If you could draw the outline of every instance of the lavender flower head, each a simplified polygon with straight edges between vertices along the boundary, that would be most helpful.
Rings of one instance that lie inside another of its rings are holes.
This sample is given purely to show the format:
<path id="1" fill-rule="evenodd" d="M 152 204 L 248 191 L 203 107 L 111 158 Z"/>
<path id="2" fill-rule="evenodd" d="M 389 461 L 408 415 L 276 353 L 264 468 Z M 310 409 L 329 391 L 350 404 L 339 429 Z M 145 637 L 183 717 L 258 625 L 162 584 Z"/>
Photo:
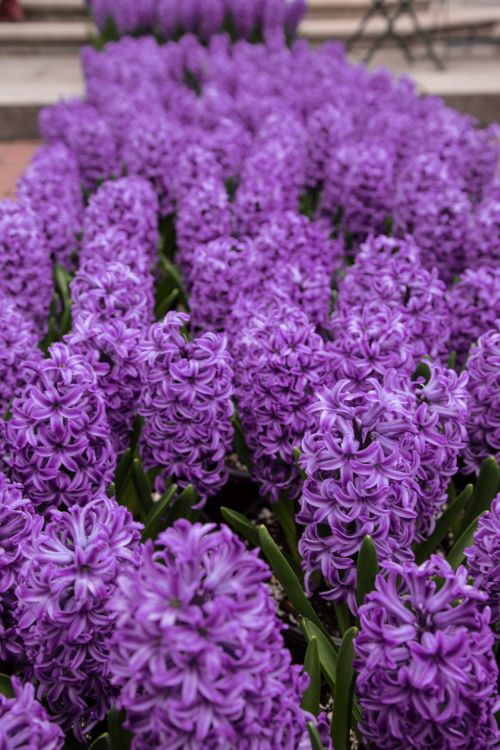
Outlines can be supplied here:
<path id="1" fill-rule="evenodd" d="M 90 264 L 96 264 L 102 266 L 116 262 L 128 266 L 131 272 L 140 277 L 148 277 L 151 272 L 151 254 L 145 246 L 138 243 L 137 239 L 128 235 L 126 231 L 118 226 L 112 226 L 98 233 L 90 240 L 83 238 L 80 256 L 80 264 L 82 268 Z"/>
<path id="2" fill-rule="evenodd" d="M 146 179 L 136 176 L 122 177 L 118 180 L 105 182 L 90 199 L 89 204 L 85 212 L 83 232 L 86 242 L 90 242 L 110 228 L 115 227 L 125 232 L 128 239 L 145 250 L 150 258 L 151 263 L 155 262 L 159 238 L 158 231 L 158 220 L 159 212 L 158 199 L 152 186 Z"/>
<path id="3" fill-rule="evenodd" d="M 145 457 L 148 468 L 161 467 L 165 476 L 174 476 L 181 486 L 193 485 L 202 502 L 219 490 L 227 480 L 228 474 L 224 459 L 232 444 L 232 361 L 227 349 L 226 337 L 220 334 L 207 333 L 188 343 L 181 330 L 190 319 L 186 314 L 172 312 L 167 314 L 164 320 L 151 326 L 148 333 L 139 343 L 138 358 L 142 381 L 139 412 L 145 419 L 142 437 Z"/>
<path id="4" fill-rule="evenodd" d="M 96 374 L 92 367 L 79 356 L 71 353 L 68 347 L 62 344 L 55 344 L 50 349 L 48 359 L 28 364 L 31 374 L 28 383 L 19 397 L 14 400 L 11 417 L 6 427 L 6 444 L 7 458 L 13 479 L 23 485 L 26 492 L 36 506 L 44 509 L 61 505 L 83 504 L 103 493 L 112 480 L 116 458 L 110 439 L 110 431 L 105 412 L 105 400 L 98 387 Z"/>
<path id="5" fill-rule="evenodd" d="M 0 201 L 0 291 L 25 310 L 27 315 L 32 319 L 38 332 L 43 335 L 47 326 L 48 312 L 53 290 L 52 267 L 48 249 L 34 214 L 25 207 L 7 200 Z"/>
<path id="6" fill-rule="evenodd" d="M 2 414 L 6 413 L 13 398 L 19 395 L 28 380 L 29 375 L 25 368 L 25 361 L 30 360 L 34 361 L 42 359 L 42 352 L 38 348 L 38 336 L 32 321 L 26 317 L 11 299 L 0 295 L 0 410 Z"/>
<path id="7" fill-rule="evenodd" d="M 121 319 L 104 319 L 94 314 L 80 315 L 74 322 L 72 331 L 65 338 L 65 342 L 73 353 L 77 353 L 87 362 L 91 363 L 97 376 L 99 388 L 103 395 L 105 402 L 106 414 L 110 429 L 113 446 L 118 456 L 128 448 L 134 419 L 136 415 L 141 387 L 140 370 L 137 359 L 137 351 L 142 334 L 142 329 L 129 326 Z"/>
<path id="8" fill-rule="evenodd" d="M 308 681 L 298 666 L 292 666 L 289 652 L 284 648 L 280 625 L 275 613 L 275 605 L 266 586 L 270 573 L 255 551 L 249 552 L 227 527 L 194 524 L 181 520 L 160 536 L 155 549 L 149 541 L 143 549 L 142 564 L 136 571 L 119 578 L 119 590 L 112 602 L 117 619 L 110 662 L 114 685 L 120 688 L 119 706 L 127 712 L 126 726 L 134 733 L 133 750 L 145 750 L 154 747 L 190 748 L 194 750 L 215 750 L 223 744 L 229 747 L 295 750 L 304 731 L 306 717 L 300 708 L 300 697 Z"/>
<path id="9" fill-rule="evenodd" d="M 467 358 L 470 346 L 483 334 L 495 326 L 496 321 L 500 316 L 500 267 L 484 266 L 473 269 L 467 269 L 457 284 L 451 288 L 448 297 L 451 327 L 450 350 L 456 352 L 458 364 L 464 365 Z"/>
<path id="10" fill-rule="evenodd" d="M 10 483 L 4 475 L 0 473 L 0 638 L 0 662 L 23 662 L 25 657 L 23 646 L 16 632 L 16 617 L 15 613 L 17 602 L 15 587 L 28 551 L 32 537 L 38 533 L 42 522 L 41 517 L 36 515 L 32 503 L 23 497 L 22 488 L 18 485 Z"/>
<path id="11" fill-rule="evenodd" d="M 153 279 L 150 274 L 141 276 L 135 273 L 126 265 L 119 262 L 103 263 L 97 259 L 89 261 L 79 269 L 70 286 L 73 303 L 72 312 L 74 319 L 91 314 L 100 322 L 104 324 L 110 320 L 120 320 L 132 327 L 143 328 L 153 321 Z"/>
<path id="12" fill-rule="evenodd" d="M 392 308 L 377 300 L 341 310 L 333 315 L 331 322 L 331 328 L 334 338 L 330 348 L 333 371 L 337 380 L 346 378 L 352 380 L 361 389 L 369 378 L 378 378 L 382 383 L 387 370 L 394 369 L 403 374 L 411 374 L 415 364 L 415 357 L 408 330 L 404 323 L 403 316 L 399 310 Z"/>
<path id="13" fill-rule="evenodd" d="M 487 594 L 486 605 L 491 609 L 491 623 L 496 635 L 497 640 L 500 639 L 500 494 L 493 501 L 490 511 L 480 517 L 472 546 L 465 550 L 469 570 L 476 587 Z"/>
<path id="14" fill-rule="evenodd" d="M 421 265 L 421 253 L 410 236 L 400 240 L 383 236 L 369 238 L 361 247 L 354 263 L 338 286 L 336 309 L 345 314 L 362 299 L 365 303 L 371 300 L 378 301 L 398 311 L 411 340 L 416 357 L 430 356 L 434 358 L 445 353 L 450 333 L 449 326 L 449 312 L 445 296 L 446 287 L 438 277 L 436 269 L 428 270 Z"/>
<path id="15" fill-rule="evenodd" d="M 18 629 L 30 661 L 29 671 L 38 684 L 40 694 L 44 695 L 51 713 L 66 732 L 71 728 L 79 741 L 84 743 L 87 732 L 105 716 L 113 698 L 109 677 L 109 646 L 115 623 L 110 601 L 116 589 L 118 575 L 139 565 L 140 525 L 133 521 L 128 511 L 113 500 L 103 496 L 81 507 L 75 506 L 66 511 L 54 511 L 45 527 L 34 540 L 16 592 L 19 601 Z"/>
<path id="16" fill-rule="evenodd" d="M 332 388 L 320 390 L 310 410 L 316 419 L 316 427 L 307 432 L 302 443 L 301 463 L 306 474 L 297 521 L 306 526 L 299 545 L 309 590 L 313 573 L 319 569 L 328 588 L 321 595 L 336 602 L 347 601 L 352 611 L 356 611 L 355 589 L 356 573 L 356 556 L 366 535 L 372 535 L 380 559 L 408 560 L 412 558 L 411 545 L 415 538 L 417 491 L 415 476 L 419 466 L 419 454 L 416 444 L 416 430 L 404 401 L 396 394 L 384 388 L 375 380 L 369 380 L 367 390 L 361 391 L 350 380 L 340 380 Z"/>
<path id="17" fill-rule="evenodd" d="M 467 572 L 462 566 L 455 573 L 446 561 L 436 555 L 419 567 L 413 563 L 386 563 L 384 573 L 377 577 L 376 588 L 360 609 L 360 633 L 355 642 L 358 693 L 363 716 L 360 728 L 366 744 L 386 750 L 406 750 L 410 748 L 439 748 L 443 750 L 492 750 L 498 746 L 500 736 L 495 719 L 496 686 L 498 673 L 492 649 L 493 635 L 489 626 L 490 611 L 481 607 L 485 595 L 467 583 Z"/>
<path id="18" fill-rule="evenodd" d="M 0 694 L 0 746 L 6 750 L 14 749 L 19 750 L 62 750 L 64 742 L 64 737 L 60 728 L 50 722 L 46 710 L 35 698 L 34 687 L 28 683 L 23 686 L 17 677 L 12 677 L 12 683 L 14 698 L 9 698 Z"/>
<path id="19" fill-rule="evenodd" d="M 329 356 L 322 340 L 305 314 L 279 297 L 266 297 L 258 303 L 252 297 L 242 302 L 235 312 L 233 340 L 236 383 L 235 392 L 239 416 L 252 457 L 252 474 L 260 484 L 262 493 L 277 501 L 281 492 L 287 490 L 292 497 L 299 495 L 301 484 L 300 476 L 293 457 L 293 449 L 299 445 L 302 435 L 312 424 L 312 418 L 308 410 L 313 401 L 316 389 L 327 381 L 329 370 Z"/>
<path id="20" fill-rule="evenodd" d="M 478 473 L 483 460 L 492 454 L 500 461 L 500 319 L 495 327 L 485 333 L 478 339 L 477 346 L 472 348 L 467 364 L 467 370 L 469 377 L 469 403 L 467 427 L 469 435 L 469 442 L 464 452 L 464 459 L 466 471 L 470 473 Z"/>
<path id="21" fill-rule="evenodd" d="M 83 212 L 83 199 L 81 191 L 77 164 L 69 149 L 61 143 L 41 147 L 36 153 L 34 158 L 17 183 L 17 193 L 19 201 L 30 208 L 36 215 L 48 249 L 54 259 L 60 264 L 68 268 L 72 266 L 72 255 L 77 247 L 77 235 L 80 231 Z"/>

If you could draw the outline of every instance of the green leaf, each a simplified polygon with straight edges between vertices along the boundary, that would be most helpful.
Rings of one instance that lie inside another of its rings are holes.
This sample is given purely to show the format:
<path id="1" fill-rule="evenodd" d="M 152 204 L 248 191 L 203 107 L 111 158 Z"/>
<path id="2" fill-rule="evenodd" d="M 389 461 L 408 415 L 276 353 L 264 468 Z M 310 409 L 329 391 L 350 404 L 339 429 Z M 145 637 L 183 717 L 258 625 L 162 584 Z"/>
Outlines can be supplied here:
<path id="1" fill-rule="evenodd" d="M 109 486 L 107 490 L 107 494 L 108 498 L 114 498 L 116 494 L 116 486 L 114 482 L 112 482 Z"/>
<path id="2" fill-rule="evenodd" d="M 117 493 L 118 495 L 123 488 L 127 477 L 131 471 L 132 467 L 133 452 L 129 447 L 124 453 L 118 463 L 115 473 L 115 482 Z"/>
<path id="3" fill-rule="evenodd" d="M 422 360 L 417 366 L 414 372 L 411 377 L 411 381 L 415 381 L 423 376 L 425 383 L 428 383 L 432 376 L 430 368 L 426 361 Z"/>
<path id="4" fill-rule="evenodd" d="M 111 750 L 112 746 L 111 745 L 110 737 L 108 733 L 105 733 L 100 736 L 90 745 L 88 750 Z"/>
<path id="5" fill-rule="evenodd" d="M 324 627 L 303 590 L 298 577 L 277 546 L 265 526 L 261 525 L 258 532 L 260 545 L 276 577 L 283 587 L 290 601 L 298 614 L 306 618 L 318 626 L 328 638 L 328 633 Z"/>
<path id="6" fill-rule="evenodd" d="M 173 289 L 165 298 L 156 305 L 154 314 L 156 320 L 163 320 L 167 312 L 169 312 L 174 306 L 180 294 L 178 289 Z"/>
<path id="7" fill-rule="evenodd" d="M 69 285 L 71 278 L 69 274 L 64 267 L 57 264 L 54 267 L 54 276 L 57 290 L 66 307 L 71 306 L 71 297 Z"/>
<path id="8" fill-rule="evenodd" d="M 155 540 L 164 528 L 166 528 L 165 518 L 167 510 L 178 489 L 176 484 L 170 486 L 158 502 L 154 504 L 147 516 L 141 538 L 143 542 L 149 539 Z"/>
<path id="9" fill-rule="evenodd" d="M 108 713 L 107 719 L 111 750 L 130 750 L 132 740 L 133 736 L 131 732 L 123 728 L 123 723 L 125 716 L 124 712 L 112 708 Z"/>
<path id="10" fill-rule="evenodd" d="M 232 421 L 234 432 L 233 441 L 235 452 L 236 452 L 241 463 L 250 471 L 252 467 L 252 461 L 250 452 L 247 445 L 236 408 L 235 409 L 232 416 Z"/>
<path id="11" fill-rule="evenodd" d="M 164 279 L 170 287 L 170 291 L 177 289 L 179 293 L 179 298 L 183 306 L 189 311 L 189 302 L 183 287 L 183 282 L 179 270 L 175 264 L 173 263 L 163 255 L 160 257 L 160 264 Z"/>
<path id="12" fill-rule="evenodd" d="M 357 627 L 352 627 L 345 633 L 340 650 L 336 674 L 336 687 L 331 728 L 331 736 L 335 750 L 350 750 L 350 731 L 352 723 L 355 676 L 353 662 L 355 655 L 353 642 L 358 632 Z"/>
<path id="13" fill-rule="evenodd" d="M 480 516 L 477 516 L 462 534 L 456 542 L 449 553 L 447 559 L 453 569 L 456 570 L 465 558 L 465 549 L 473 544 L 473 540 Z"/>
<path id="14" fill-rule="evenodd" d="M 338 625 L 341 633 L 343 635 L 348 631 L 352 624 L 351 619 L 351 614 L 349 609 L 346 603 L 342 603 L 338 604 L 335 604 L 334 607 Z"/>
<path id="15" fill-rule="evenodd" d="M 282 529 L 285 536 L 290 553 L 291 553 L 295 569 L 300 579 L 302 577 L 301 564 L 301 557 L 298 548 L 298 540 L 297 529 L 295 521 L 295 507 L 294 502 L 290 500 L 285 491 L 276 503 L 272 503 L 271 507 Z"/>
<path id="16" fill-rule="evenodd" d="M 299 448 L 295 447 L 293 450 L 293 456 L 295 464 L 298 470 L 300 475 L 303 480 L 307 479 L 307 475 L 303 468 L 302 467 L 300 462 L 301 460 L 301 452 Z"/>
<path id="17" fill-rule="evenodd" d="M 372 537 L 367 534 L 364 539 L 358 555 L 357 566 L 357 582 L 356 599 L 359 607 L 362 605 L 366 597 L 375 587 L 375 580 L 379 569 L 377 553 Z"/>
<path id="18" fill-rule="evenodd" d="M 131 450 L 135 451 L 138 445 L 144 424 L 144 420 L 141 415 L 137 415 L 134 420 L 132 427 L 132 431 L 130 445 Z"/>
<path id="19" fill-rule="evenodd" d="M 187 518 L 192 521 L 196 520 L 199 513 L 193 510 L 193 506 L 200 500 L 192 485 L 188 485 L 171 505 L 167 515 L 166 527 L 172 526 L 175 521 L 181 518 Z"/>
<path id="20" fill-rule="evenodd" d="M 132 465 L 132 476 L 137 495 L 139 496 L 142 508 L 146 517 L 150 512 L 153 506 L 152 494 L 151 489 L 143 470 L 140 458 L 136 456 L 133 460 Z"/>
<path id="21" fill-rule="evenodd" d="M 234 510 L 222 506 L 221 510 L 221 514 L 225 522 L 246 539 L 255 547 L 259 547 L 259 535 L 257 527 L 249 521 L 246 517 Z"/>
<path id="22" fill-rule="evenodd" d="M 481 514 L 489 509 L 492 501 L 498 492 L 500 480 L 500 470 L 497 462 L 494 457 L 490 456 L 483 461 L 478 479 L 476 483 L 474 494 L 465 514 L 462 526 L 462 531 L 470 526 L 471 522 Z"/>
<path id="23" fill-rule="evenodd" d="M 309 644 L 313 637 L 317 640 L 318 652 L 321 668 L 324 676 L 333 694 L 335 690 L 336 673 L 338 657 L 338 653 L 330 638 L 325 636 L 322 630 L 312 622 L 306 618 L 302 617 L 300 621 L 301 628 Z"/>
<path id="24" fill-rule="evenodd" d="M 324 750 L 323 744 L 322 744 L 320 736 L 313 722 L 308 722 L 307 727 L 309 735 L 311 742 L 311 750 Z"/>
<path id="25" fill-rule="evenodd" d="M 434 531 L 429 538 L 418 545 L 415 550 L 415 560 L 418 565 L 428 559 L 442 541 L 451 527 L 470 499 L 474 490 L 473 485 L 468 484 L 456 499 L 450 503 L 448 507 L 437 521 Z"/>
<path id="26" fill-rule="evenodd" d="M 309 686 L 303 695 L 301 705 L 304 711 L 307 711 L 316 716 L 319 714 L 320 708 L 321 684 L 321 671 L 319 657 L 318 643 L 317 638 L 313 636 L 309 642 L 305 656 L 304 667 L 310 678 L 310 682 Z"/>
<path id="27" fill-rule="evenodd" d="M 14 698 L 14 693 L 11 680 L 11 677 L 5 674 L 0 673 L 0 694 L 8 698 Z"/>

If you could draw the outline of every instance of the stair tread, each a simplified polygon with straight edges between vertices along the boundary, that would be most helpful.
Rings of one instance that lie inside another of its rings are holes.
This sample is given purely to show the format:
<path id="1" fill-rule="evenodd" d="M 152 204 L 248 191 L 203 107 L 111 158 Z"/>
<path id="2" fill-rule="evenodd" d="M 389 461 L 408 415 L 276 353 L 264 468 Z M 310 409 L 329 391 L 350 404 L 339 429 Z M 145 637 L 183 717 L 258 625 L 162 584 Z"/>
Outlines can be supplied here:
<path id="1" fill-rule="evenodd" d="M 425 31 L 433 30 L 452 31 L 473 27 L 478 28 L 493 27 L 500 22 L 500 9 L 458 8 L 445 13 L 423 12 L 418 14 L 419 23 Z M 360 18 L 329 18 L 329 19 L 309 17 L 303 20 L 300 27 L 300 33 L 304 36 L 327 38 L 346 38 L 355 33 L 359 27 Z M 378 34 L 386 29 L 387 23 L 383 17 L 377 16 L 371 19 L 364 32 L 366 36 Z M 413 23 L 408 16 L 402 16 L 397 22 L 396 29 L 403 34 L 413 33 Z"/>
<path id="2" fill-rule="evenodd" d="M 46 41 L 63 43 L 66 42 L 86 42 L 94 27 L 89 20 L 58 20 L 56 21 L 28 21 L 18 24 L 0 24 L 0 42 L 7 43 L 23 43 L 28 44 L 32 42 Z"/>

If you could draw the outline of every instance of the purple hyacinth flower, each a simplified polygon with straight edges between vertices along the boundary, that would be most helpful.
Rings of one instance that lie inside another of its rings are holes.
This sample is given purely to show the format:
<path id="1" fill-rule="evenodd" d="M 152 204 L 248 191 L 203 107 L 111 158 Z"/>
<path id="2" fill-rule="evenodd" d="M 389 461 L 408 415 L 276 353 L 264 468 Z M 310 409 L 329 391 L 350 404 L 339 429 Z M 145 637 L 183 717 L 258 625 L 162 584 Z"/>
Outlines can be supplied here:
<path id="1" fill-rule="evenodd" d="M 387 563 L 384 572 L 377 577 L 375 591 L 368 596 L 360 610 L 360 632 L 355 642 L 357 677 L 356 684 L 363 716 L 360 728 L 364 741 L 370 746 L 386 750 L 437 748 L 441 750 L 492 750 L 498 746 L 500 735 L 495 719 L 498 670 L 492 649 L 494 637 L 489 626 L 490 611 L 481 607 L 485 595 L 467 583 L 467 570 L 462 566 L 455 572 L 445 560 L 436 555 L 422 565 Z"/>
<path id="2" fill-rule="evenodd" d="M 483 334 L 477 341 L 477 346 L 472 348 L 467 362 L 469 400 L 467 428 L 469 436 L 469 442 L 464 451 L 464 459 L 467 472 L 478 473 L 484 459 L 491 455 L 495 456 L 500 462 L 500 319 L 495 327 Z"/>
<path id="3" fill-rule="evenodd" d="M 84 743 L 87 732 L 104 717 L 113 699 L 109 673 L 109 647 L 115 624 L 115 616 L 110 606 L 110 601 L 116 590 L 118 575 L 139 565 L 140 527 L 125 508 L 105 496 L 87 503 L 84 507 L 75 506 L 66 511 L 54 511 L 41 532 L 35 536 L 16 591 L 18 599 L 18 633 L 22 639 L 29 660 L 28 673 L 39 684 L 39 693 L 44 696 L 50 712 L 65 731 L 72 730 L 79 741 Z"/>
<path id="4" fill-rule="evenodd" d="M 18 485 L 10 483 L 4 475 L 0 473 L 0 642 L 0 658 L 1 662 L 21 663 L 26 660 L 23 645 L 16 632 L 16 612 L 17 601 L 15 590 L 23 565 L 28 556 L 32 538 L 39 532 L 43 519 L 36 515 L 32 503 L 23 497 L 22 488 Z"/>
<path id="5" fill-rule="evenodd" d="M 491 510 L 480 517 L 472 546 L 465 550 L 469 569 L 476 587 L 487 594 L 486 605 L 491 609 L 491 621 L 497 640 L 500 639 L 500 495 L 496 496 L 491 506 Z"/>
<path id="6" fill-rule="evenodd" d="M 356 611 L 355 587 L 356 577 L 356 556 L 366 535 L 372 536 L 380 559 L 408 560 L 412 558 L 411 546 L 415 538 L 416 509 L 418 494 L 416 476 L 419 466 L 419 454 L 416 441 L 417 431 L 404 399 L 372 378 L 362 392 L 352 381 L 341 380 L 332 387 L 319 390 L 315 401 L 310 408 L 316 419 L 316 427 L 307 432 L 302 442 L 301 463 L 306 474 L 297 521 L 306 526 L 299 545 L 309 590 L 314 572 L 321 571 L 327 589 L 321 595 L 336 602 L 347 601 L 352 611 Z"/>
<path id="7" fill-rule="evenodd" d="M 14 400 L 11 417 L 7 424 L 5 440 L 8 464 L 13 479 L 23 485 L 27 494 L 36 506 L 45 509 L 62 505 L 84 504 L 104 492 L 112 480 L 117 457 L 110 441 L 110 429 L 106 418 L 104 397 L 98 387 L 97 376 L 91 365 L 63 344 L 55 344 L 50 348 L 48 359 L 27 364 L 31 372 L 28 383 L 19 397 Z"/>
<path id="8" fill-rule="evenodd" d="M 161 467 L 165 477 L 174 476 L 182 487 L 192 483 L 202 502 L 215 493 L 224 485 L 228 477 L 225 458 L 232 445 L 233 429 L 231 421 L 233 385 L 232 359 L 227 350 L 227 340 L 222 334 L 207 333 L 188 343 L 181 330 L 190 317 L 181 313 L 169 312 L 163 321 L 152 325 L 147 334 L 140 342 L 137 357 L 142 379 L 142 388 L 139 403 L 139 413 L 146 419 L 142 435 L 144 456 L 148 468 Z"/>
<path id="9" fill-rule="evenodd" d="M 118 705 L 126 711 L 126 726 L 134 733 L 133 750 L 145 750 L 153 747 L 188 748 L 195 750 L 215 750 L 223 744 L 228 747 L 295 750 L 305 730 L 306 716 L 300 708 L 300 697 L 308 682 L 300 667 L 292 666 L 289 652 L 284 648 L 280 625 L 266 584 L 270 576 L 269 568 L 226 527 L 218 529 L 212 524 L 200 525 L 181 520 L 160 536 L 155 547 L 149 541 L 143 548 L 141 567 L 120 577 L 113 607 L 117 617 L 116 630 L 112 640 L 110 665 L 114 684 L 120 691 Z"/>
<path id="10" fill-rule="evenodd" d="M 29 684 L 22 685 L 18 678 L 12 677 L 12 684 L 14 694 L 12 698 L 0 694 L 0 746 L 6 750 L 50 750 L 62 750 L 64 743 L 64 736 L 59 727 L 51 722 L 44 707 L 35 698 L 35 691 L 33 685 Z"/>
<path id="11" fill-rule="evenodd" d="M 0 291 L 15 302 L 33 321 L 40 337 L 46 332 L 49 307 L 53 292 L 52 266 L 49 251 L 35 215 L 26 207 L 8 200 L 0 201 Z"/>
<path id="12" fill-rule="evenodd" d="M 28 360 L 35 361 L 42 359 L 42 352 L 38 348 L 38 334 L 32 321 L 27 317 L 23 313 L 11 299 L 0 295 L 0 410 L 4 415 L 8 410 L 12 399 L 20 394 L 29 377 L 25 364 Z"/>

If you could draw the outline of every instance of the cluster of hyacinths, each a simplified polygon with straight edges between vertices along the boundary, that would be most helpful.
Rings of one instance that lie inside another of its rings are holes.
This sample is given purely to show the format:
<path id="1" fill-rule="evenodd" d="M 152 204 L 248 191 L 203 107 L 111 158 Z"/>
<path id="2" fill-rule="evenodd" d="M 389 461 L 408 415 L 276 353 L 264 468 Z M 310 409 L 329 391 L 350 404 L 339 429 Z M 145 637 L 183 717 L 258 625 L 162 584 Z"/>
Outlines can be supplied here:
<path id="1" fill-rule="evenodd" d="M 32 540 L 38 536 L 42 523 L 41 517 L 36 515 L 32 503 L 24 497 L 22 487 L 9 482 L 4 474 L 0 474 L 0 537 L 1 559 L 0 586 L 0 661 L 23 664 L 26 660 L 23 644 L 16 631 L 16 617 L 17 599 L 15 589 Z"/>
<path id="2" fill-rule="evenodd" d="M 65 731 L 72 729 L 76 737 L 83 743 L 89 730 L 104 717 L 111 705 L 113 694 L 110 684 L 109 667 L 110 640 L 114 630 L 114 617 L 110 604 L 120 574 L 136 567 L 139 562 L 139 526 L 124 507 L 118 506 L 114 500 L 102 496 L 83 507 L 73 506 L 67 511 L 54 511 L 43 529 L 33 536 L 26 553 L 26 560 L 16 591 L 18 606 L 16 613 L 18 634 L 25 650 L 28 662 L 25 672 L 38 684 L 52 715 Z"/>
<path id="3" fill-rule="evenodd" d="M 143 548 L 140 568 L 118 579 L 118 591 L 111 602 L 116 618 L 110 664 L 113 684 L 119 689 L 118 705 L 126 711 L 126 725 L 134 734 L 133 750 L 148 750 L 159 747 L 216 750 L 223 745 L 227 747 L 296 750 L 304 734 L 307 715 L 300 709 L 300 697 L 308 682 L 300 667 L 292 666 L 289 652 L 285 649 L 274 602 L 266 585 L 271 572 L 254 551 L 250 553 L 227 527 L 216 529 L 213 524 L 191 524 L 181 519 L 170 529 L 161 534 L 155 548 L 149 541 Z"/>
<path id="4" fill-rule="evenodd" d="M 14 677 L 12 680 L 13 698 L 0 694 L 0 746 L 4 748 L 14 748 L 34 750 L 62 750 L 64 743 L 64 737 L 60 728 L 49 720 L 46 710 L 35 698 L 35 692 L 33 686 L 28 683 L 23 685 L 20 680 Z"/>
<path id="5" fill-rule="evenodd" d="M 491 624 L 496 634 L 497 639 L 500 639 L 500 494 L 493 501 L 490 511 L 485 513 L 479 520 L 477 530 L 474 537 L 474 544 L 466 550 L 467 561 L 475 586 L 488 595 L 485 604 L 491 609 Z"/>
<path id="6" fill-rule="evenodd" d="M 227 349 L 226 337 L 220 334 L 207 333 L 189 342 L 182 330 L 190 320 L 187 314 L 170 312 L 163 321 L 152 325 L 139 343 L 138 360 L 142 384 L 138 410 L 145 420 L 142 438 L 142 446 L 146 468 L 161 467 L 164 478 L 175 477 L 181 486 L 193 485 L 202 501 L 214 494 L 225 484 L 228 475 L 225 458 L 232 445 L 233 430 L 231 419 L 233 411 L 232 401 L 233 385 L 232 361 Z"/>
<path id="7" fill-rule="evenodd" d="M 12 405 L 12 414 L 5 428 L 4 459 L 13 478 L 22 485 L 36 507 L 44 510 L 62 505 L 83 504 L 105 492 L 113 477 L 116 455 L 111 442 L 109 425 L 106 416 L 105 398 L 98 386 L 97 376 L 91 365 L 63 344 L 56 344 L 51 347 L 48 359 L 25 363 L 30 372 L 28 383 Z"/>
<path id="8" fill-rule="evenodd" d="M 416 544 L 427 541 L 446 502 L 448 485 L 457 473 L 478 473 L 483 458 L 500 453 L 498 414 L 500 235 L 499 133 L 416 93 L 410 81 L 348 64 L 338 44 L 311 50 L 305 42 L 284 43 L 298 21 L 303 2 L 231 0 L 93 0 L 99 25 L 112 18 L 120 36 L 150 30 L 179 42 L 129 37 L 82 54 L 87 96 L 48 107 L 39 115 L 44 144 L 18 183 L 18 200 L 0 202 L 0 247 L 2 463 L 0 498 L 0 660 L 37 689 L 14 683 L 15 699 L 0 699 L 0 746 L 20 750 L 59 750 L 64 741 L 57 725 L 86 746 L 96 739 L 111 705 L 123 707 L 135 750 L 179 749 L 311 750 L 306 724 L 312 717 L 300 707 L 308 677 L 291 661 L 267 586 L 271 571 L 228 530 L 181 521 L 142 547 L 134 518 L 107 495 L 115 478 L 117 499 L 134 507 L 127 493 L 193 483 L 205 515 L 219 502 L 238 448 L 246 441 L 250 478 L 267 500 L 300 499 L 301 551 L 307 587 L 360 616 L 361 632 L 356 642 L 361 729 L 367 749 L 492 749 L 499 744 L 494 722 L 496 669 L 491 651 L 499 617 L 498 499 L 481 519 L 466 557 L 473 584 L 437 557 L 418 568 L 412 561 Z M 359 551 L 370 534 L 383 567 L 374 592 L 359 609 L 356 575 Z M 147 523 L 147 530 L 182 511 L 181 503 Z M 331 748 L 324 713 L 317 722 L 323 746 Z M 130 480 L 120 474 L 131 453 Z M 63 306 L 67 325 L 54 328 Z M 140 441 L 131 427 L 144 419 Z M 174 284 L 178 301 L 162 292 Z M 272 505 L 278 515 L 294 505 Z"/>
<path id="9" fill-rule="evenodd" d="M 420 459 L 416 437 L 417 429 L 407 411 L 405 399 L 371 379 L 362 391 L 350 380 L 341 380 L 332 387 L 319 390 L 315 401 L 310 408 L 317 424 L 305 435 L 302 445 L 301 463 L 306 473 L 297 521 L 305 526 L 299 547 L 306 572 L 306 583 L 311 590 L 314 571 L 320 571 L 327 587 L 323 596 L 336 602 L 347 601 L 352 611 L 356 611 L 355 587 L 356 583 L 356 556 L 366 535 L 372 535 L 380 560 L 393 559 L 404 561 L 412 559 L 411 547 L 416 535 L 418 488 L 416 480 Z"/>
<path id="10" fill-rule="evenodd" d="M 233 38 L 254 39 L 271 38 L 284 28 L 291 35 L 295 32 L 307 5 L 305 0 L 262 0 L 258 3 L 252 0 L 210 0 L 209 4 L 204 0 L 190 0 L 181 3 L 176 0 L 88 0 L 96 24 L 105 31 L 111 23 L 119 34 L 146 33 L 158 32 L 164 39 L 178 38 L 182 33 L 194 33 L 204 40 L 224 30 L 230 32 Z"/>
<path id="11" fill-rule="evenodd" d="M 384 574 L 377 577 L 376 588 L 360 609 L 360 633 L 355 642 L 358 693 L 363 715 L 360 729 L 367 746 L 388 750 L 435 748 L 442 750 L 468 750 L 473 747 L 483 750 L 497 747 L 499 733 L 495 719 L 498 671 L 492 649 L 493 635 L 490 626 L 490 609 L 482 606 L 487 596 L 467 582 L 468 571 L 462 566 L 455 573 L 446 561 L 436 555 L 419 567 L 413 563 L 386 562 Z"/>

